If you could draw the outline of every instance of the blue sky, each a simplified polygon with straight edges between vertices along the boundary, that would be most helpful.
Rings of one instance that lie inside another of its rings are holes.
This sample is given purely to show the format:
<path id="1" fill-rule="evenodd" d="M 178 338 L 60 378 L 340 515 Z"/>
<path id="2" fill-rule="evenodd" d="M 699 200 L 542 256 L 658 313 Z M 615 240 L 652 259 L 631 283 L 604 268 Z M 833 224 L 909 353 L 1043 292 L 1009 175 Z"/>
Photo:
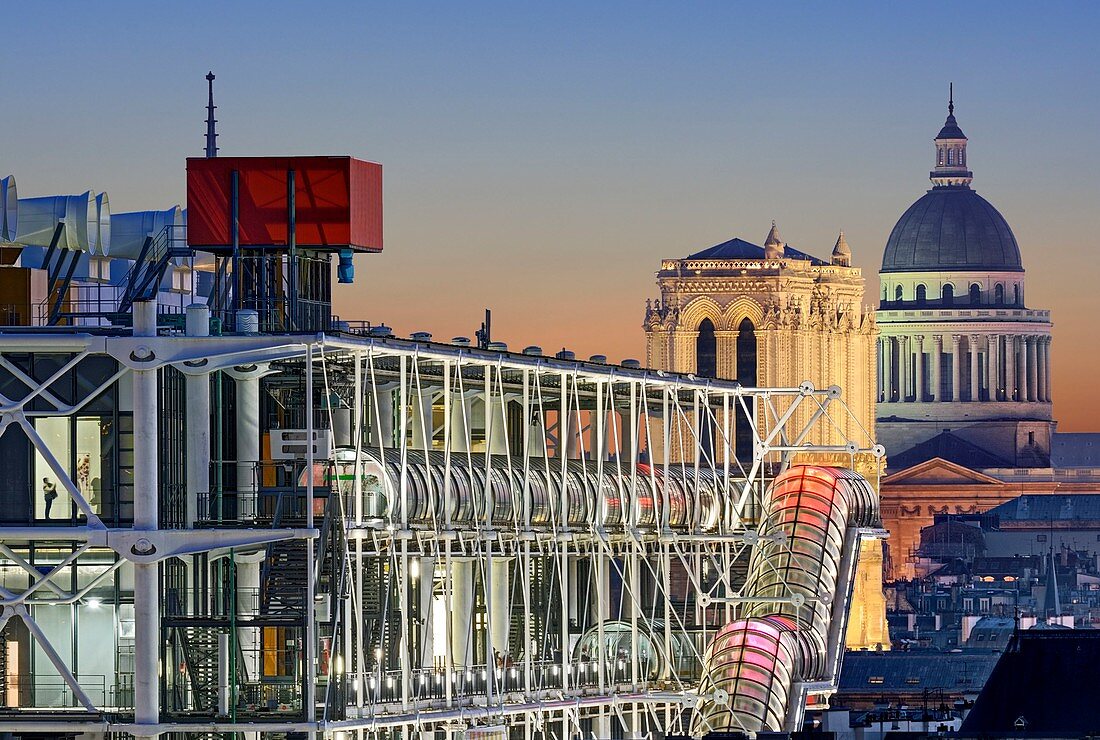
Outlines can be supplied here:
<path id="1" fill-rule="evenodd" d="M 955 82 L 958 121 L 969 137 L 975 188 L 1002 211 L 1016 232 L 1028 271 L 1028 303 L 1055 311 L 1055 401 L 1064 428 L 1084 428 L 1098 408 L 1083 390 L 1100 353 L 1082 352 L 1100 308 L 1095 257 L 1100 227 L 1100 52 L 1100 5 L 1089 3 L 826 4 L 627 3 L 109 2 L 5 3 L 1 57 L 5 114 L 0 143 L 0 175 L 15 174 L 22 195 L 105 189 L 116 211 L 167 206 L 184 200 L 183 157 L 202 154 L 206 71 L 215 70 L 223 154 L 350 154 L 384 163 L 386 183 L 386 250 L 359 260 L 359 283 L 339 301 L 342 314 L 387 321 L 401 333 L 424 329 L 445 337 L 473 332 L 484 306 L 492 306 L 497 333 L 508 342 L 636 357 L 644 353 L 640 314 L 660 258 L 684 255 L 736 235 L 760 243 L 774 217 L 786 241 L 808 252 L 827 253 L 842 227 L 865 274 L 872 303 L 882 247 L 896 218 L 927 188 L 933 137 L 943 121 L 948 82 Z"/>

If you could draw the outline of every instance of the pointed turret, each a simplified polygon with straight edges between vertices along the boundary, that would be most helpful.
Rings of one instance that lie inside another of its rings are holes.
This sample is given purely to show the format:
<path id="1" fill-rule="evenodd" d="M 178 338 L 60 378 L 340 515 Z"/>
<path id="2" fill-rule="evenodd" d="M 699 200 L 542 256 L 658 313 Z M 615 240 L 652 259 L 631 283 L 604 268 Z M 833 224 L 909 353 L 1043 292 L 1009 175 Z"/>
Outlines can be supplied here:
<path id="1" fill-rule="evenodd" d="M 214 117 L 214 111 L 216 107 L 213 101 L 213 82 L 216 76 L 210 71 L 206 77 L 208 84 L 208 104 L 207 109 L 208 113 L 207 120 L 206 147 L 205 152 L 207 158 L 213 158 L 217 156 L 218 148 L 216 144 L 217 135 L 216 130 L 216 120 Z"/>
<path id="2" fill-rule="evenodd" d="M 936 167 L 930 174 L 930 178 L 936 187 L 969 187 L 972 180 L 972 173 L 967 168 L 967 138 L 959 126 L 954 115 L 953 84 L 949 88 L 948 115 L 944 125 L 935 139 L 936 157 Z"/>
<path id="3" fill-rule="evenodd" d="M 773 219 L 770 230 L 764 244 L 765 254 L 765 259 L 782 259 L 784 252 L 784 245 L 779 235 L 776 223 Z"/>
<path id="4" fill-rule="evenodd" d="M 840 266 L 851 267 L 851 250 L 845 239 L 843 231 L 841 230 L 837 241 L 832 252 L 832 264 Z"/>

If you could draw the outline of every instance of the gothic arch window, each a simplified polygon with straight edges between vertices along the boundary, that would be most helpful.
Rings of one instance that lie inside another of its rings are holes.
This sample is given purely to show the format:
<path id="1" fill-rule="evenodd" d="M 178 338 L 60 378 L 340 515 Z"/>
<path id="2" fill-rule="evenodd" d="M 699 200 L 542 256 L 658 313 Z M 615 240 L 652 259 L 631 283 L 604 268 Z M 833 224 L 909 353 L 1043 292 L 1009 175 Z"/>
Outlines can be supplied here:
<path id="1" fill-rule="evenodd" d="M 758 383 L 757 362 L 757 343 L 754 324 L 746 317 L 739 323 L 736 344 L 736 378 L 741 385 L 748 387 L 756 387 Z M 735 433 L 735 455 L 744 464 L 752 460 L 753 446 L 753 436 L 750 419 L 738 406 Z"/>
<path id="2" fill-rule="evenodd" d="M 953 285 L 949 283 L 943 285 L 942 290 L 942 304 L 945 306 L 952 306 L 954 302 L 954 292 Z"/>
<path id="3" fill-rule="evenodd" d="M 919 305 L 925 305 L 927 297 L 927 292 L 925 284 L 918 284 L 916 287 L 916 303 Z"/>
<path id="4" fill-rule="evenodd" d="M 903 298 L 903 293 L 902 286 L 898 285 L 895 289 L 895 302 L 901 302 Z"/>
<path id="5" fill-rule="evenodd" d="M 1020 285 L 1017 283 L 1013 285 L 1013 305 L 1017 306 L 1021 305 L 1021 296 Z"/>
<path id="6" fill-rule="evenodd" d="M 970 285 L 969 292 L 970 305 L 981 305 L 981 286 L 975 283 Z"/>
<path id="7" fill-rule="evenodd" d="M 994 303 L 999 306 L 1004 305 L 1004 300 L 1005 296 L 1004 291 L 1004 285 L 1000 283 L 997 283 L 994 288 Z"/>
<path id="8" fill-rule="evenodd" d="M 695 374 L 700 377 L 716 378 L 717 374 L 716 339 L 714 323 L 705 317 L 699 325 L 696 343 L 696 367 Z"/>

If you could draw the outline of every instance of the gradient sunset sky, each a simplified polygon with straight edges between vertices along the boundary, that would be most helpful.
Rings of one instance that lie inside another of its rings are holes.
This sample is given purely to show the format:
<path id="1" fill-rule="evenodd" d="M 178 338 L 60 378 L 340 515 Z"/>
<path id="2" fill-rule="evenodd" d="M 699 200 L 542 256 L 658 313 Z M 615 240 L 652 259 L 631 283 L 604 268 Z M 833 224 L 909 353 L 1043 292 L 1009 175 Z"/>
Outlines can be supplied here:
<path id="1" fill-rule="evenodd" d="M 5 108 L 0 137 L 0 175 L 15 174 L 22 196 L 106 189 L 114 211 L 163 207 L 184 201 L 184 157 L 203 153 L 205 72 L 214 70 L 222 154 L 347 154 L 384 163 L 386 251 L 357 259 L 357 284 L 340 290 L 338 314 L 390 324 L 401 335 L 424 329 L 439 338 L 473 334 L 485 306 L 493 309 L 495 339 L 522 345 L 644 359 L 643 310 L 661 257 L 679 257 L 736 236 L 761 244 L 773 218 L 791 246 L 826 257 L 842 228 L 868 281 L 868 303 L 875 303 L 881 250 L 897 217 L 929 187 L 933 137 L 945 118 L 948 82 L 955 82 L 957 119 L 968 136 L 974 188 L 1005 214 L 1023 250 L 1029 307 L 1052 309 L 1055 415 L 1063 431 L 1100 430 L 1095 378 L 1100 356 L 1100 269 L 1097 265 L 1100 216 L 1100 5 L 1090 3 L 880 3 L 654 3 L 121 2 L 5 2 L 0 63 Z"/>

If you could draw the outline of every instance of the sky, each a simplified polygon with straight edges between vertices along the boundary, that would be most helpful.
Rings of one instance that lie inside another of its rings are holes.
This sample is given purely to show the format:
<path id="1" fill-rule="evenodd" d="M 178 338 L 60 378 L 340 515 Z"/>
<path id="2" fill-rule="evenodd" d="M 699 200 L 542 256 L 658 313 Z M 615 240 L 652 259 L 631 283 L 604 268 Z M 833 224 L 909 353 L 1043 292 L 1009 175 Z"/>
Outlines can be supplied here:
<path id="1" fill-rule="evenodd" d="M 0 175 L 15 174 L 21 197 L 106 189 L 114 211 L 160 208 L 185 201 L 184 158 L 203 153 L 207 70 L 214 70 L 222 155 L 347 154 L 384 164 L 385 250 L 357 258 L 357 280 L 335 299 L 340 316 L 388 323 L 399 335 L 428 330 L 438 339 L 474 333 L 487 306 L 493 310 L 493 337 L 511 345 L 644 359 L 643 311 L 661 258 L 679 257 L 737 236 L 761 244 L 773 218 L 790 245 L 825 257 L 842 229 L 867 280 L 867 304 L 874 304 L 882 250 L 896 218 L 929 187 L 933 137 L 944 121 L 948 82 L 955 83 L 956 116 L 967 135 L 975 188 L 1007 217 L 1023 250 L 1029 307 L 1052 309 L 1055 414 L 1061 431 L 1100 430 L 1094 369 L 1100 361 L 1097 248 L 1100 226 L 1100 4 L 979 2 L 953 4 L 868 3 L 516 2 L 111 2 L 4 3 L 0 67 L 5 111 L 0 126 Z"/>

